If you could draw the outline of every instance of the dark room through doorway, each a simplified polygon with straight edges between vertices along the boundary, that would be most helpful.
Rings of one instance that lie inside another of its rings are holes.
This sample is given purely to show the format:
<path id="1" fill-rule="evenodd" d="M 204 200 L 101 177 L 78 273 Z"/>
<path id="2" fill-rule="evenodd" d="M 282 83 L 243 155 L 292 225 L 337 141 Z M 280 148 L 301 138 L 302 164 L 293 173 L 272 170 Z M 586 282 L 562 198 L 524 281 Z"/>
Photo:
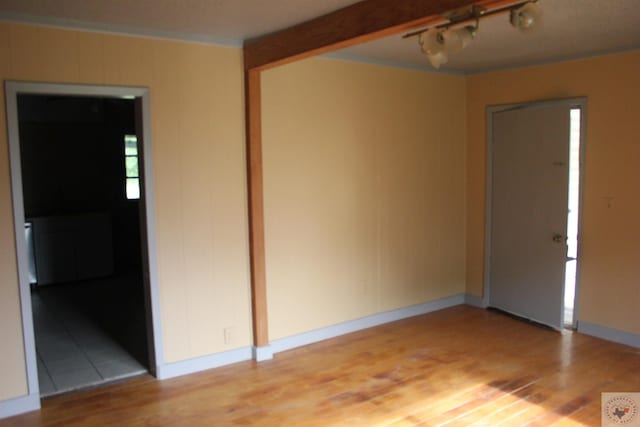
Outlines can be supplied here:
<path id="1" fill-rule="evenodd" d="M 141 228 L 144 218 L 141 200 L 142 157 L 136 130 L 136 105 L 134 99 L 81 96 L 18 94 L 18 110 L 21 169 L 27 254 L 40 395 L 48 396 L 146 373 L 150 370 L 147 323 L 148 316 L 143 279 L 143 253 Z"/>

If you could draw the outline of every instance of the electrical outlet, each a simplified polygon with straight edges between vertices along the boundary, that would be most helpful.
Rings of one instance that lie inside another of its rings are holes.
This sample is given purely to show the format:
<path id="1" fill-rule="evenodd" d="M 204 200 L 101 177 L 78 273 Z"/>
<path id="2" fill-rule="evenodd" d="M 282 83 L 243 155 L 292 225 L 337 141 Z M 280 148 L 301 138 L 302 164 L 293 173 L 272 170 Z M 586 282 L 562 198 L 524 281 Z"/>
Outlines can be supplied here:
<path id="1" fill-rule="evenodd" d="M 231 344 L 233 340 L 233 327 L 227 327 L 223 329 L 224 337 L 224 343 L 227 344 Z"/>

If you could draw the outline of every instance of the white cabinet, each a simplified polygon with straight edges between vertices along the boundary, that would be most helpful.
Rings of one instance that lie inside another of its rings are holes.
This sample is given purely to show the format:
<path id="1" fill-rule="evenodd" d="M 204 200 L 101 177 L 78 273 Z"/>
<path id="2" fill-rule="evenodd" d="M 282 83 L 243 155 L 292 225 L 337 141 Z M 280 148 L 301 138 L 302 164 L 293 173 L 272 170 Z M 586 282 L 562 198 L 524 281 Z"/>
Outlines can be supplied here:
<path id="1" fill-rule="evenodd" d="M 41 217 L 28 219 L 33 225 L 34 248 L 38 285 L 42 285 L 108 276 L 113 273 L 113 250 L 110 214 L 102 213 L 62 216 Z"/>

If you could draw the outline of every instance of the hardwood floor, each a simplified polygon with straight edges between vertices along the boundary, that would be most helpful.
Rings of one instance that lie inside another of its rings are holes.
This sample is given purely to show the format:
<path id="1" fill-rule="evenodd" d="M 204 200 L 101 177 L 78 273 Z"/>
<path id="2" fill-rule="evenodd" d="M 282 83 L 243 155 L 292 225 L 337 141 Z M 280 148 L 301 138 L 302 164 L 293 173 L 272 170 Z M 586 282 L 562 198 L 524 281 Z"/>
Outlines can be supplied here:
<path id="1" fill-rule="evenodd" d="M 41 411 L 0 421 L 0 426 L 139 426 L 218 426 L 233 425 L 256 426 L 485 426 L 559 426 L 600 425 L 600 393 L 604 391 L 640 391 L 640 350 L 571 332 L 559 333 L 539 328 L 494 312 L 466 306 L 459 306 L 437 312 L 373 328 L 279 354 L 271 361 L 261 363 L 247 362 L 160 382 L 147 376 L 101 388 L 45 400 Z"/>

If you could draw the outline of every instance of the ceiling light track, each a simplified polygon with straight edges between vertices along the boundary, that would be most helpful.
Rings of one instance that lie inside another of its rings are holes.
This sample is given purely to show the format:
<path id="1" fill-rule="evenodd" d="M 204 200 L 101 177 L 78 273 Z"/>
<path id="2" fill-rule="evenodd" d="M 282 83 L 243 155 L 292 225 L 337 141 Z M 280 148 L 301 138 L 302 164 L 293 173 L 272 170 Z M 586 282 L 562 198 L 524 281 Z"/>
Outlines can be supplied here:
<path id="1" fill-rule="evenodd" d="M 464 8 L 455 10 L 442 16 L 447 21 L 423 29 L 405 34 L 402 38 L 418 37 L 421 50 L 429 60 L 433 67 L 437 69 L 448 60 L 449 54 L 458 52 L 468 46 L 476 36 L 479 28 L 479 23 L 482 18 L 499 14 L 510 13 L 509 21 L 511 25 L 520 30 L 526 31 L 538 25 L 541 17 L 541 12 L 536 0 L 522 0 L 509 5 L 489 10 L 481 6 L 474 5 Z M 475 25 L 462 25 L 473 22 Z"/>

